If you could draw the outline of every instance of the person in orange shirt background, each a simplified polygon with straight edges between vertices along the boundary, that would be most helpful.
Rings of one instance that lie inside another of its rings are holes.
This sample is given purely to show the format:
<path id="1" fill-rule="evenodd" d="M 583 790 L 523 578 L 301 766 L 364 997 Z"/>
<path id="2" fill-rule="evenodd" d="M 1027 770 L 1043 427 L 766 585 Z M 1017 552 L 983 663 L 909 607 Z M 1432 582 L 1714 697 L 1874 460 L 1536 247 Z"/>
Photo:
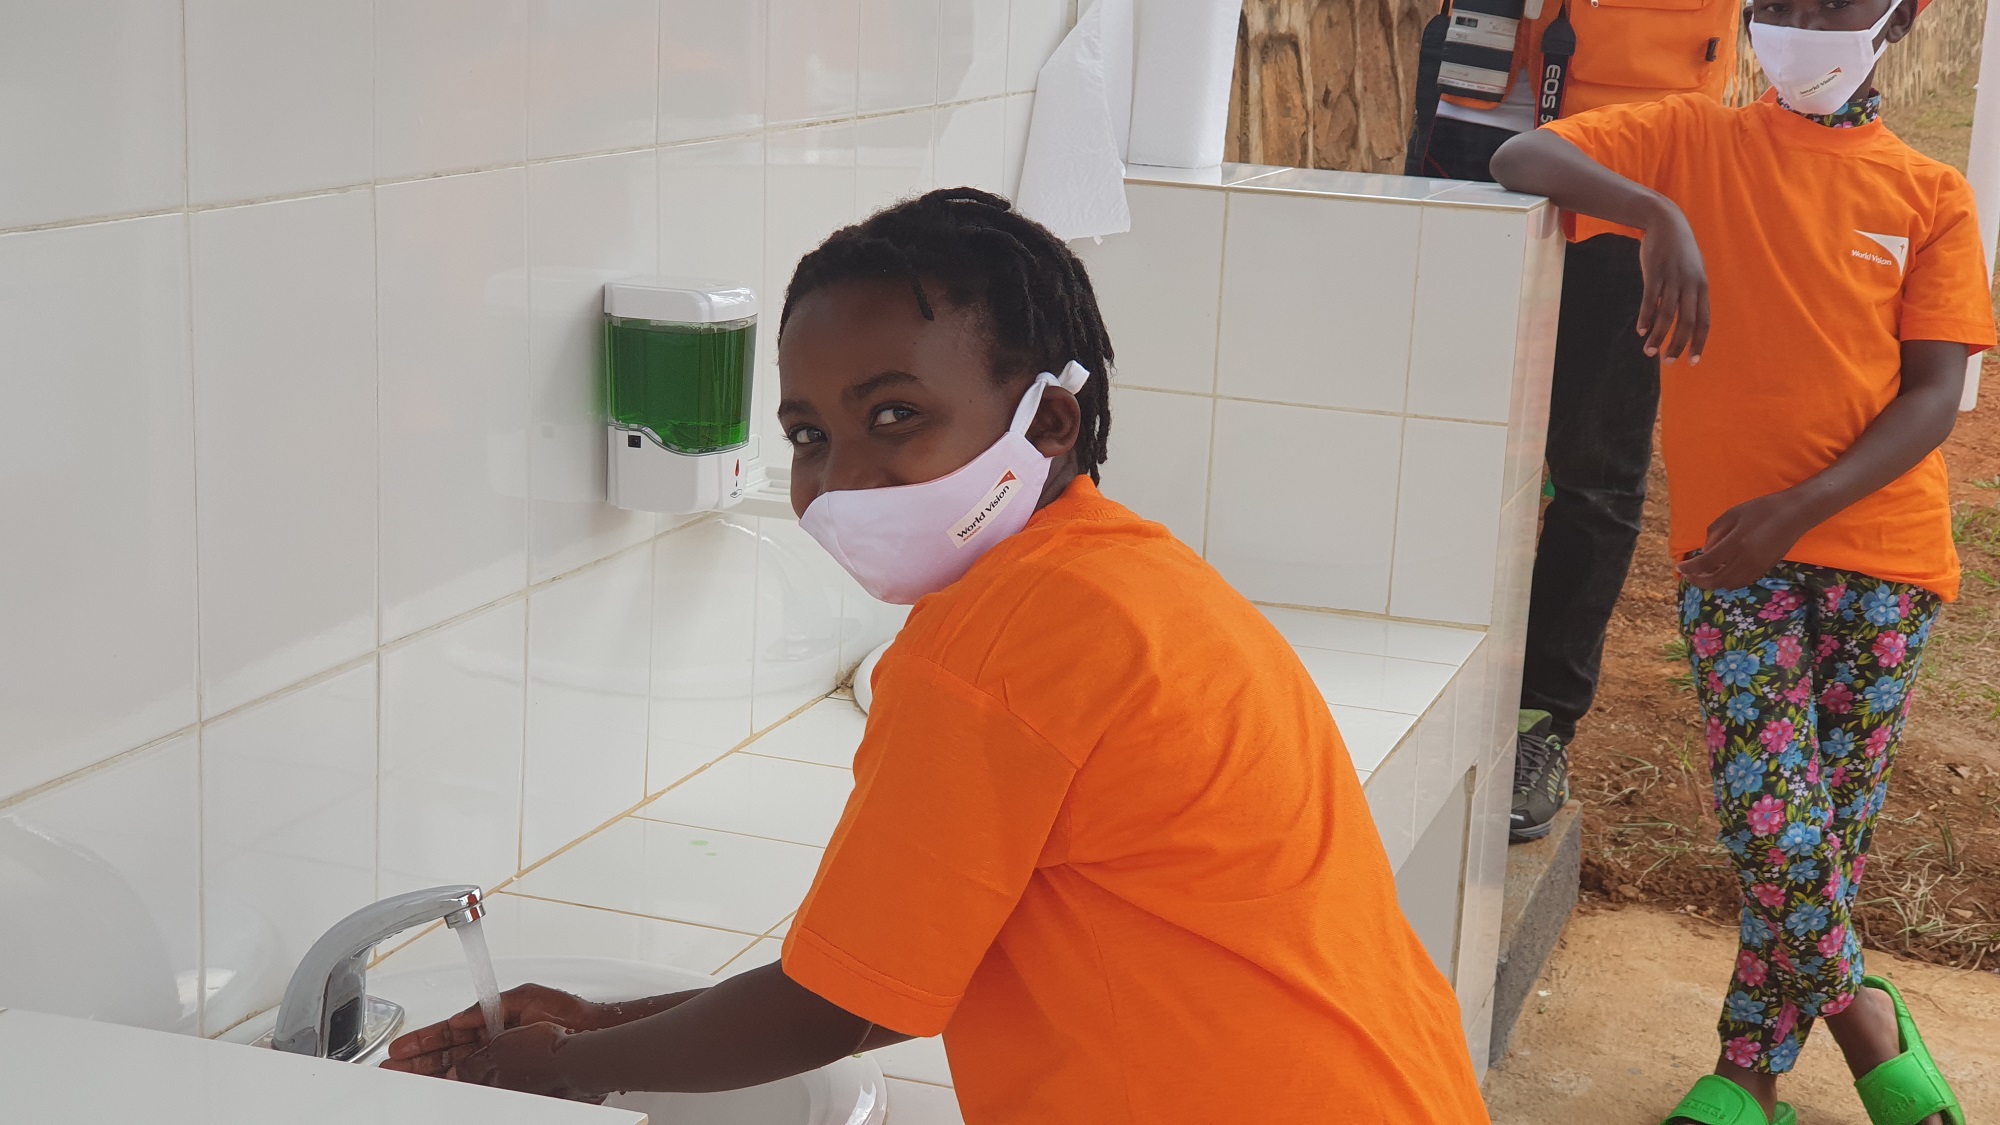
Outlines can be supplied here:
<path id="1" fill-rule="evenodd" d="M 1995 344 L 1989 274 L 1969 187 L 1956 170 L 1915 153 L 1882 125 L 1871 74 L 1884 48 L 1904 37 L 1918 14 L 1917 0 L 1756 0 L 1751 41 L 1776 96 L 1736 110 L 1693 95 L 1578 114 L 1506 143 L 1491 162 L 1502 185 L 1549 196 L 1566 210 L 1641 229 L 1645 287 L 1636 330 L 1670 365 L 1662 381 L 1662 435 L 1670 489 L 1669 548 L 1681 577 L 1681 620 L 1705 725 L 1722 843 L 1733 858 L 1743 893 L 1739 954 L 1720 1020 L 1721 1057 L 1668 1120 L 1723 1125 L 1793 1122 L 1797 1115 L 1775 1095 L 1817 1019 L 1824 1020 L 1845 1057 L 1873 1125 L 1963 1125 L 1964 1117 L 1892 984 L 1865 973 L 1851 911 L 1934 619 L 1960 585 L 1941 444 L 1955 424 L 1968 355 Z"/>
<path id="2" fill-rule="evenodd" d="M 1551 499 L 1542 519 L 1532 579 L 1523 671 L 1510 838 L 1517 842 L 1544 837 L 1568 796 L 1569 749 L 1595 697 L 1605 636 L 1639 539 L 1659 393 L 1659 362 L 1633 330 L 1642 291 L 1638 231 L 1584 217 L 1565 257 L 1545 456 Z M 1407 174 L 1490 182 L 1490 157 L 1502 144 L 1542 123 L 1608 105 L 1650 102 L 1689 92 L 1720 101 L 1735 67 L 1743 0 L 1454 0 L 1426 32 Z"/>
<path id="3" fill-rule="evenodd" d="M 1279 632 L 1190 548 L 1101 495 L 1095 483 L 1108 438 L 1110 345 L 1085 268 L 1061 241 L 993 195 L 965 188 L 938 190 L 835 233 L 797 266 L 780 320 L 780 420 L 793 447 L 792 500 L 804 526 L 874 596 L 915 607 L 878 667 L 852 795 L 778 962 L 698 991 L 602 1007 L 535 985 L 505 995 L 508 1030 L 488 1043 L 477 1008 L 397 1040 L 387 1066 L 561 1096 L 740 1088 L 812 1069 L 851 1053 L 942 1032 L 967 1125 L 1163 1125 L 1228 1122 L 1477 1125 L 1486 1121 L 1454 994 L 1399 910 L 1391 871 L 1355 771 L 1320 692 Z"/>

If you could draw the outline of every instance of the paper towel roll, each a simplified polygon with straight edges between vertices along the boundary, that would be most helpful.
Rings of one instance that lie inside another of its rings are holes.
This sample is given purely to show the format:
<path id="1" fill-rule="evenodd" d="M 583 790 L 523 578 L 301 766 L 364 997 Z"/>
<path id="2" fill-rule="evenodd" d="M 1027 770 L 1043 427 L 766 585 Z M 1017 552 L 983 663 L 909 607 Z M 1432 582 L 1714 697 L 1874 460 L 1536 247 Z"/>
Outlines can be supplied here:
<path id="1" fill-rule="evenodd" d="M 1016 207 L 1066 240 L 1129 231 L 1130 213 L 1125 192 L 1120 130 L 1129 92 L 1126 78 L 1131 72 L 1132 0 L 1095 0 L 1040 70 Z"/>
<path id="2" fill-rule="evenodd" d="M 1130 163 L 1174 167 L 1209 167 L 1222 162 L 1241 0 L 1136 0 L 1132 113 L 1127 159 Z"/>

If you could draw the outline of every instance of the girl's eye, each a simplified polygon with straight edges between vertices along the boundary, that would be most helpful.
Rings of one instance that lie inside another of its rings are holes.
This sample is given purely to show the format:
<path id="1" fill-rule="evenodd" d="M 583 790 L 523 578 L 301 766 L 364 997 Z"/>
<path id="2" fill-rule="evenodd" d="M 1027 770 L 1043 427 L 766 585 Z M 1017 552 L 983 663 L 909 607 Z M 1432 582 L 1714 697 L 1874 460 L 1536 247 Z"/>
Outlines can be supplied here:
<path id="1" fill-rule="evenodd" d="M 887 406 L 877 411 L 871 423 L 876 426 L 890 425 L 914 417 L 916 412 L 910 408 L 902 406 Z"/>
<path id="2" fill-rule="evenodd" d="M 819 428 L 807 425 L 801 425 L 787 432 L 787 440 L 796 447 L 819 443 L 825 441 L 825 434 Z"/>

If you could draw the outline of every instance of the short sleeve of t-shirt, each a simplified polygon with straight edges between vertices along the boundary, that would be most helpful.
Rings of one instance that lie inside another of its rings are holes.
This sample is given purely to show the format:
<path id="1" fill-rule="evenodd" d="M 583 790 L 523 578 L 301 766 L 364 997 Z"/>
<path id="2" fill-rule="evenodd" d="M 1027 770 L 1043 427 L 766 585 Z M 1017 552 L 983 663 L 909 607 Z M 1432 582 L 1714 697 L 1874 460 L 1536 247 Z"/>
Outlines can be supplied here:
<path id="1" fill-rule="evenodd" d="M 1558 120 L 1542 127 L 1568 141 L 1605 168 L 1636 183 L 1657 190 L 1689 131 L 1698 125 L 1698 115 L 1713 104 L 1700 95 L 1681 95 L 1659 101 L 1613 105 Z"/>
<path id="2" fill-rule="evenodd" d="M 856 786 L 808 895 L 786 938 L 782 966 L 795 982 L 862 1018 L 904 1034 L 927 1037 L 942 1032 L 1003 923 L 1009 918 L 1049 845 L 1077 767 L 994 698 L 929 660 L 890 651 L 879 665 L 867 734 L 856 758 Z"/>
<path id="3" fill-rule="evenodd" d="M 1976 351 L 1995 345 L 1989 269 L 1978 230 L 1972 190 L 1962 178 L 1952 173 L 1941 183 L 1931 226 L 1922 244 L 1912 247 L 1903 289 L 1899 335 L 1900 340 L 1936 340 L 1966 344 Z"/>

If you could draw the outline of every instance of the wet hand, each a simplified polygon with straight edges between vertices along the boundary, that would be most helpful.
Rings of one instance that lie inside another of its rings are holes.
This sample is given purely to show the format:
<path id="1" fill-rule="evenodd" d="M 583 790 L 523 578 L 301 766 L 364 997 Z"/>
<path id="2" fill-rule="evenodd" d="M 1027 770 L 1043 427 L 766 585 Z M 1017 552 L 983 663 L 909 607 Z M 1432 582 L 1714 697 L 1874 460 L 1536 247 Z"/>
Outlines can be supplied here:
<path id="1" fill-rule="evenodd" d="M 541 1022 L 512 1028 L 460 1061 L 446 1076 L 464 1082 L 572 1100 L 602 1101 L 603 1093 L 578 1089 L 564 1073 L 558 1056 L 573 1034 L 553 1023 Z"/>
<path id="2" fill-rule="evenodd" d="M 1635 330 L 1645 338 L 1645 352 L 1670 363 L 1686 354 L 1691 365 L 1698 363 L 1705 348 L 1710 326 L 1709 294 L 1704 260 L 1688 221 L 1676 205 L 1662 198 L 1660 218 L 1646 227 L 1640 247 L 1644 287 Z"/>
<path id="3" fill-rule="evenodd" d="M 482 1010 L 476 1004 L 446 1020 L 404 1034 L 392 1042 L 382 1068 L 441 1077 L 480 1050 L 488 1042 Z M 571 1031 L 591 1030 L 606 1025 L 603 1006 L 584 1000 L 569 993 L 537 984 L 527 984 L 502 993 L 503 1025 L 508 1028 L 544 1024 Z"/>
<path id="4" fill-rule="evenodd" d="M 1689 583 L 1705 590 L 1744 588 L 1769 573 L 1811 525 L 1803 517 L 1796 502 L 1782 492 L 1752 499 L 1727 510 L 1710 525 L 1706 542 L 1701 552 L 1678 563 L 1676 569 Z"/>

